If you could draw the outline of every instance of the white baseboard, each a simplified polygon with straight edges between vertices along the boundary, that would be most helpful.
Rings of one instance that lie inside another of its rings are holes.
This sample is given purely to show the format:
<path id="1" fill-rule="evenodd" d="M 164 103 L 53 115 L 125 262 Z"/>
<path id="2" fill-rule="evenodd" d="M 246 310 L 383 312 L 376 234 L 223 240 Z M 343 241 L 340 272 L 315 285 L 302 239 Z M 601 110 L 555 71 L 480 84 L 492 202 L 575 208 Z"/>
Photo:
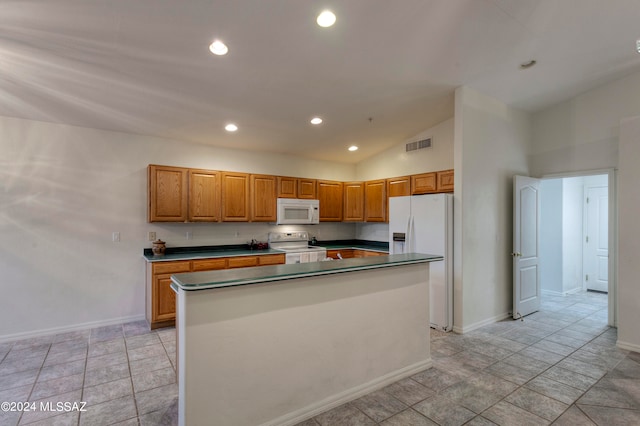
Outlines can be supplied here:
<path id="1" fill-rule="evenodd" d="M 511 317 L 510 313 L 506 312 L 505 313 L 475 323 L 467 326 L 461 327 L 454 325 L 453 330 L 455 333 L 462 334 L 470 332 L 485 326 L 502 320 Z"/>
<path id="2" fill-rule="evenodd" d="M 419 372 L 432 367 L 432 359 L 428 359 L 401 369 L 392 372 L 366 383 L 331 396 L 315 403 L 262 424 L 261 426 L 292 426 L 304 421 L 324 412 L 365 395 L 369 393 L 382 388 L 392 383 L 413 375 Z"/>
<path id="3" fill-rule="evenodd" d="M 640 345 L 630 343 L 617 340 L 616 345 L 618 348 L 631 351 L 640 353 Z"/>
<path id="4" fill-rule="evenodd" d="M 0 336 L 0 343 L 17 340 L 55 334 L 59 334 L 68 332 L 88 329 L 105 326 L 120 324 L 130 322 L 138 321 L 146 319 L 145 315 L 139 315 L 135 316 L 123 317 L 106 320 L 89 322 L 67 326 L 57 327 L 7 335 Z"/>

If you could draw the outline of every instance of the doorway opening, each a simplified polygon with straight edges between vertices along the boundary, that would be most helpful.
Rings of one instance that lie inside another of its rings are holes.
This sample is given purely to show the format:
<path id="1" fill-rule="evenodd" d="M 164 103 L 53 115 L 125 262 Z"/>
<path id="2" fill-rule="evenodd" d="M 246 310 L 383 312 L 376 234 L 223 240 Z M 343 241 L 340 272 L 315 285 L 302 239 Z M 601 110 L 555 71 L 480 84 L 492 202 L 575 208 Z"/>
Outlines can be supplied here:
<path id="1" fill-rule="evenodd" d="M 614 204 L 610 196 L 614 182 L 613 171 L 601 171 L 588 174 L 546 177 L 541 180 L 540 191 L 540 282 L 543 305 L 545 300 L 549 303 L 560 303 L 561 298 L 571 295 L 581 295 L 581 303 L 588 304 L 589 300 L 596 301 L 600 310 L 605 299 L 608 310 L 607 316 L 609 325 L 615 325 L 614 297 L 615 293 L 615 279 L 610 250 L 612 239 L 613 222 L 608 219 L 616 216 L 611 214 Z"/>

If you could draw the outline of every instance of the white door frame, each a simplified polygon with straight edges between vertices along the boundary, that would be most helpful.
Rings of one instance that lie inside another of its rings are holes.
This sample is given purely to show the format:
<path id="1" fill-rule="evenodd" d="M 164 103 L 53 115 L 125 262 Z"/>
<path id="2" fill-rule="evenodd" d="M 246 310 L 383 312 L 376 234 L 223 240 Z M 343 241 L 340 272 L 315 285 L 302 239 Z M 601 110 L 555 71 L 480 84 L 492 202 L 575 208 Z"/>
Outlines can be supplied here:
<path id="1" fill-rule="evenodd" d="M 608 304 L 608 325 L 617 327 L 618 313 L 617 280 L 618 265 L 617 258 L 618 236 L 618 227 L 617 212 L 618 208 L 617 197 L 617 169 L 601 169 L 576 172 L 558 173 L 543 175 L 541 179 L 561 178 L 570 177 L 581 177 L 593 175 L 608 175 L 609 198 L 608 213 L 609 217 L 608 234 L 609 247 L 608 274 L 609 283 Z"/>

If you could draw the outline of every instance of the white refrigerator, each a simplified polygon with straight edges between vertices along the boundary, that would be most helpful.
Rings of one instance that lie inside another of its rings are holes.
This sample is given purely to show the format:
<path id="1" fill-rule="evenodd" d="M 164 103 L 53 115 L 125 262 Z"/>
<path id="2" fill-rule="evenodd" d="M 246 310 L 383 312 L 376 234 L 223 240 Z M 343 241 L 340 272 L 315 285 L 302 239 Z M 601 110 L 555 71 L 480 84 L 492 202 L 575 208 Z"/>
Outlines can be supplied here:
<path id="1" fill-rule="evenodd" d="M 453 196 L 449 194 L 430 194 L 417 196 L 389 197 L 389 246 L 390 254 L 409 253 L 414 252 L 418 253 L 439 255 L 444 257 L 443 261 L 431 262 L 429 266 L 430 274 L 430 291 L 429 295 L 430 317 L 430 327 L 448 332 L 453 326 Z"/>

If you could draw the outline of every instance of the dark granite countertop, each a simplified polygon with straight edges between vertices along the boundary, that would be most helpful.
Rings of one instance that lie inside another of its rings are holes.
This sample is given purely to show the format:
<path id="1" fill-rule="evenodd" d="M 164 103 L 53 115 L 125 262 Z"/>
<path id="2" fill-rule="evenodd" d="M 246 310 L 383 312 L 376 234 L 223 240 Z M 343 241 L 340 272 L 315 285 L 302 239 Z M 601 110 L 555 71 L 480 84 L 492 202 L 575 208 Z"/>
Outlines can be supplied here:
<path id="1" fill-rule="evenodd" d="M 197 246 L 189 247 L 167 247 L 164 255 L 155 256 L 150 248 L 145 248 L 143 252 L 143 257 L 149 262 L 154 262 L 184 260 L 224 257 L 261 255 L 285 253 L 283 251 L 274 249 L 250 249 L 247 244 L 232 245 Z M 359 249 L 384 252 L 388 252 L 388 243 L 372 241 L 351 239 L 353 240 L 341 240 L 319 241 L 314 245 L 330 249 Z"/>
<path id="2" fill-rule="evenodd" d="M 175 291 L 179 290 L 192 291 L 252 284 L 280 281 L 308 277 L 398 266 L 442 260 L 442 256 L 414 253 L 380 256 L 295 264 L 272 265 L 268 266 L 175 274 L 172 278 L 172 287 Z"/>

